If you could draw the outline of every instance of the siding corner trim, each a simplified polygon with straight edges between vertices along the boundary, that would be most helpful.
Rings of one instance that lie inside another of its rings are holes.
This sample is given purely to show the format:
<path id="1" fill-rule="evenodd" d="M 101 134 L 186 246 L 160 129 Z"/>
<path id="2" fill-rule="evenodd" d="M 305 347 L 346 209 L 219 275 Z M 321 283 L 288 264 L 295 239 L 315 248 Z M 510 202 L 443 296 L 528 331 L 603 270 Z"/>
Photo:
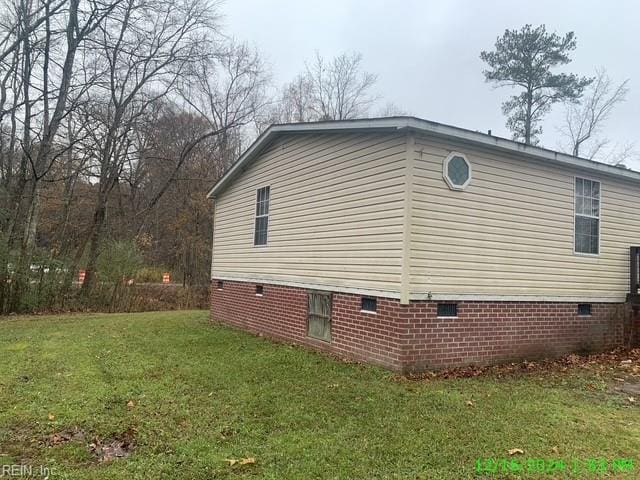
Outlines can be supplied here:
<path id="1" fill-rule="evenodd" d="M 405 186 L 404 211 L 402 241 L 401 276 L 400 304 L 410 304 L 411 260 L 411 232 L 413 196 L 413 180 L 415 156 L 414 154 L 415 146 L 415 137 L 412 132 L 408 132 L 406 136 L 405 167 Z"/>

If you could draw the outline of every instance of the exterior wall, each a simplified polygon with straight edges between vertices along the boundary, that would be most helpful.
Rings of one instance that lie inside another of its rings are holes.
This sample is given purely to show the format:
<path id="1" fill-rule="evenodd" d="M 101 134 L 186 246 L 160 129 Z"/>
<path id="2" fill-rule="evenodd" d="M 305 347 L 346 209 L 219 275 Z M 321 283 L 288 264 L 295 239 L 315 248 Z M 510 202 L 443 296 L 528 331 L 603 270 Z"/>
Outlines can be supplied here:
<path id="1" fill-rule="evenodd" d="M 572 353 L 592 353 L 626 345 L 633 341 L 634 329 L 628 305 L 606 303 L 592 304 L 592 316 L 577 316 L 577 304 L 553 302 L 485 302 L 467 301 L 458 303 L 458 318 L 438 318 L 436 312 L 438 302 L 419 301 L 411 303 L 405 318 L 400 321 L 408 342 L 401 362 L 410 369 L 439 368 L 469 364 L 482 365 L 518 360 L 533 360 L 543 358 L 553 358 Z"/>
<path id="2" fill-rule="evenodd" d="M 277 138 L 215 201 L 215 208 L 212 277 L 240 280 L 259 280 L 270 283 L 368 291 L 386 296 L 399 297 L 401 279 L 406 163 L 406 135 L 395 133 L 362 134 L 350 133 L 287 135 Z M 267 246 L 253 246 L 256 189 L 270 185 L 270 213 Z"/>
<path id="3" fill-rule="evenodd" d="M 577 304 L 540 302 L 486 302 L 466 301 L 458 304 L 458 318 L 436 318 L 437 301 L 413 301 L 408 305 L 401 305 L 399 300 L 379 298 L 377 315 L 360 312 L 360 295 L 334 292 L 332 311 L 332 341 L 328 343 L 306 337 L 307 289 L 264 284 L 264 296 L 255 296 L 255 283 L 225 281 L 223 290 L 219 290 L 213 280 L 211 319 L 279 339 L 307 345 L 345 357 L 379 364 L 397 371 L 409 371 L 474 364 L 480 365 L 513 360 L 557 356 L 572 352 L 590 352 L 621 346 L 637 340 L 638 316 L 632 319 L 628 306 L 620 304 L 593 304 L 591 316 L 577 316 Z"/>
<path id="4" fill-rule="evenodd" d="M 360 295 L 334 293 L 332 297 L 332 323 L 330 343 L 307 337 L 308 290 L 301 288 L 263 284 L 263 296 L 256 296 L 255 291 L 255 283 L 224 281 L 223 290 L 217 289 L 217 282 L 214 278 L 212 282 L 211 297 L 211 319 L 281 340 L 304 344 L 345 357 L 375 363 L 396 370 L 401 370 L 401 353 L 397 320 L 400 310 L 399 300 L 385 299 L 378 299 L 378 314 L 369 314 L 360 312 Z"/>
<path id="5" fill-rule="evenodd" d="M 640 210 L 635 207 L 640 201 L 640 187 L 621 180 L 501 154 L 467 145 L 444 142 L 425 135 L 416 135 L 413 159 L 413 194 L 411 232 L 411 299 L 425 299 L 431 293 L 433 299 L 491 299 L 624 302 L 629 283 L 629 246 L 640 243 Z M 574 255 L 574 175 L 601 181 L 601 247 L 599 256 Z M 474 179 L 465 191 L 451 191 L 442 178 L 443 161 L 452 150 L 464 153 L 472 165 Z"/>

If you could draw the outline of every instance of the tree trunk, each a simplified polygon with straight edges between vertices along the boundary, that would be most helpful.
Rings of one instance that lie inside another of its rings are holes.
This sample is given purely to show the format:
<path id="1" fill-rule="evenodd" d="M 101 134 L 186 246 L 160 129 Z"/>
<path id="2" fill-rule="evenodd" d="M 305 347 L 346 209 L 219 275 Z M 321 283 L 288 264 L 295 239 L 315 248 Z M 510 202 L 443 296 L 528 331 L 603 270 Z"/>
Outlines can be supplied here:
<path id="1" fill-rule="evenodd" d="M 95 275 L 97 264 L 97 260 L 99 255 L 106 216 L 107 200 L 106 194 L 100 192 L 94 213 L 92 226 L 90 231 L 88 259 L 85 270 L 85 279 L 82 288 L 82 294 L 86 296 L 91 292 L 96 280 Z"/>
<path id="2" fill-rule="evenodd" d="M 532 117 L 531 119 L 532 112 L 533 94 L 531 90 L 532 89 L 528 89 L 527 94 L 526 119 L 525 117 L 525 144 L 530 145 L 531 143 L 531 137 Z"/>

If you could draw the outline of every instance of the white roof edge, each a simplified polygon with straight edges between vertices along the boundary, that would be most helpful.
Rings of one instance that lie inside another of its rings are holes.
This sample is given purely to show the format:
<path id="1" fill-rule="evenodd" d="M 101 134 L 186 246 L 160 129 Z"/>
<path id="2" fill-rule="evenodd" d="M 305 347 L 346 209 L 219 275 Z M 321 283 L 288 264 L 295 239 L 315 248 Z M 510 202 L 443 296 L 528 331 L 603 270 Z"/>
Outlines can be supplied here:
<path id="1" fill-rule="evenodd" d="M 600 173 L 627 180 L 640 182 L 640 172 L 577 157 L 544 148 L 528 145 L 507 139 L 413 117 L 386 117 L 380 118 L 285 124 L 275 124 L 266 129 L 218 181 L 209 192 L 207 197 L 211 198 L 228 184 L 243 167 L 253 159 L 272 138 L 279 134 L 286 133 L 324 132 L 358 130 L 410 129 L 467 142 L 478 145 L 503 151 L 516 153 L 541 160 Z"/>

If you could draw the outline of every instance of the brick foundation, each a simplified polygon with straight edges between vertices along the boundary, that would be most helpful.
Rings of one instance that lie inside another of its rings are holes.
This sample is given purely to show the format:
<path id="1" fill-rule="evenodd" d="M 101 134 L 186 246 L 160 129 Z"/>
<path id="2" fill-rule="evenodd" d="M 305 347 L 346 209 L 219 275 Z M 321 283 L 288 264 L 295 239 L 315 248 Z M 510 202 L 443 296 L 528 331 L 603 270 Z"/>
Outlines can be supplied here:
<path id="1" fill-rule="evenodd" d="M 334 292 L 332 302 L 331 343 L 310 338 L 306 336 L 307 290 L 302 288 L 263 284 L 263 296 L 256 296 L 256 283 L 223 281 L 223 289 L 217 289 L 217 281 L 213 279 L 211 299 L 211 319 L 278 339 L 307 345 L 345 357 L 379 364 L 397 371 L 410 371 L 473 364 L 487 364 L 523 359 L 554 357 L 573 352 L 583 353 L 603 350 L 636 343 L 640 317 L 624 304 L 592 304 L 592 316 L 578 316 L 576 303 L 540 302 L 486 302 L 470 301 L 458 302 L 458 316 L 454 318 L 437 318 L 437 301 L 415 301 L 403 306 L 395 299 L 378 298 L 376 314 L 360 312 L 361 296 Z"/>

